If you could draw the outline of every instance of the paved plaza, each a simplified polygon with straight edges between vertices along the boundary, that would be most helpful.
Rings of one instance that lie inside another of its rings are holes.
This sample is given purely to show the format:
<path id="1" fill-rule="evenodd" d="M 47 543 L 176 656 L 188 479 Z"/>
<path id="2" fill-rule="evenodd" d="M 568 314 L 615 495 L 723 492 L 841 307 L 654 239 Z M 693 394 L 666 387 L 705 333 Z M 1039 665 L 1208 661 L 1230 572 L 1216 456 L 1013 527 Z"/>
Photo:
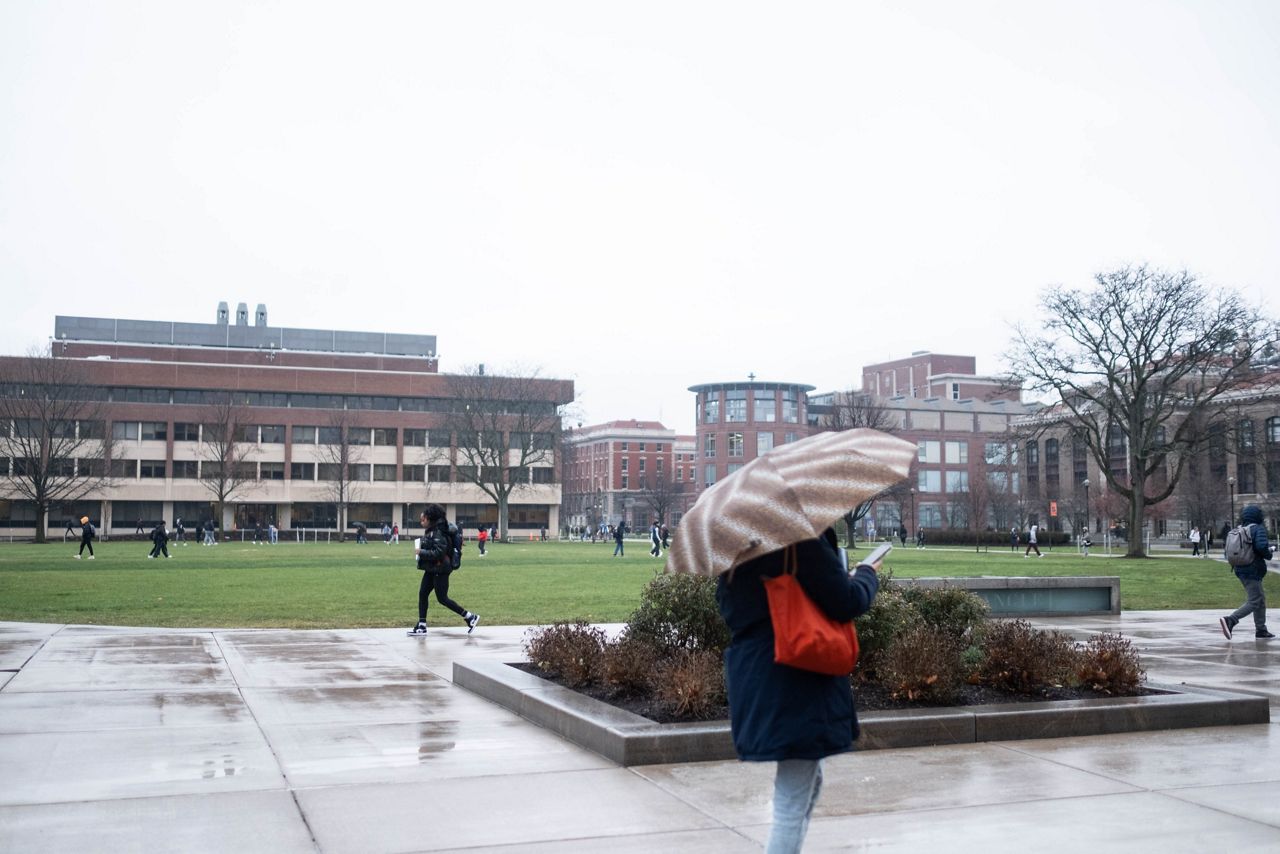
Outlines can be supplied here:
<path id="1" fill-rule="evenodd" d="M 520 660 L 524 627 L 434 628 L 426 639 L 406 638 L 403 629 L 325 631 L 137 629 L 0 623 L 0 852 L 473 852 L 758 852 L 769 827 L 772 766 L 725 761 L 621 768 L 451 684 L 454 660 Z M 1083 636 L 1092 631 L 1120 631 L 1139 645 L 1151 680 L 1246 692 L 1273 698 L 1272 724 L 854 753 L 831 759 L 806 851 L 947 852 L 1280 851 L 1280 677 L 1280 641 L 1260 642 L 1243 630 L 1230 643 L 1217 631 L 1217 612 L 1181 611 L 1036 621 Z"/>

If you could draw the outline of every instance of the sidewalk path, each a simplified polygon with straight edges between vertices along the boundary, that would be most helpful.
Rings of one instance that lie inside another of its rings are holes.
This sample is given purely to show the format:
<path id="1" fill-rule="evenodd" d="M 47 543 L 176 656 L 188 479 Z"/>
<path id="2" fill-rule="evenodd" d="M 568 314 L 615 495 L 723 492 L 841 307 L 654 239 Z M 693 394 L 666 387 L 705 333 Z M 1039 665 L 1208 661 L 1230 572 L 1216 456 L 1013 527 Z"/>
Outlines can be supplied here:
<path id="1" fill-rule="evenodd" d="M 520 660 L 523 627 L 433 630 L 426 639 L 407 638 L 402 629 L 329 631 L 137 629 L 0 623 L 0 852 L 410 852 L 759 852 L 770 820 L 771 765 L 714 762 L 620 768 L 452 685 L 451 666 L 456 659 Z M 826 784 L 805 851 L 950 852 L 1280 851 L 1280 716 L 1268 725 L 853 753 L 827 761 Z M 1218 631 L 1215 612 L 1127 612 L 1120 616 L 1036 621 L 1083 637 L 1094 631 L 1120 631 L 1141 647 L 1150 680 L 1232 689 L 1280 699 L 1280 641 L 1256 642 L 1247 631 L 1228 643 Z"/>

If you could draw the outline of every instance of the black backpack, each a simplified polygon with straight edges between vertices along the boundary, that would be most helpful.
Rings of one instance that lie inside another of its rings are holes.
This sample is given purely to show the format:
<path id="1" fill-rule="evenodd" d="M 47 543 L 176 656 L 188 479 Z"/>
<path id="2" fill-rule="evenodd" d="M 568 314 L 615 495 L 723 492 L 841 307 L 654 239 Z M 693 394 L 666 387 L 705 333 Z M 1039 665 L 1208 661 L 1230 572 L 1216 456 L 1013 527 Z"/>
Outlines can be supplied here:
<path id="1" fill-rule="evenodd" d="M 460 568 L 461 562 L 461 554 L 463 543 L 463 535 L 460 529 L 454 524 L 450 524 L 448 527 L 449 534 L 452 546 L 449 558 L 450 568 L 454 570 Z"/>

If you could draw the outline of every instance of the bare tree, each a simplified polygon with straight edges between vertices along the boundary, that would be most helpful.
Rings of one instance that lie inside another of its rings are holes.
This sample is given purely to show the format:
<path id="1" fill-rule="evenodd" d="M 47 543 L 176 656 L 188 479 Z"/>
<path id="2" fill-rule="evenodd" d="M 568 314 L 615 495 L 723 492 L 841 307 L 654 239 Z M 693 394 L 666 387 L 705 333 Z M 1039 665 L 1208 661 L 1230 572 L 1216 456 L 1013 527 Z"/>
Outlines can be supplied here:
<path id="1" fill-rule="evenodd" d="M 46 543 L 47 520 L 51 507 L 77 501 L 109 485 L 110 432 L 106 428 L 105 395 L 91 385 L 82 366 L 76 362 L 33 351 L 26 356 L 0 359 L 0 459 L 0 495 L 32 502 L 36 512 L 35 542 Z"/>
<path id="2" fill-rule="evenodd" d="M 199 450 L 200 463 L 199 480 L 212 497 L 217 509 L 216 524 L 220 527 L 225 524 L 224 510 L 226 503 L 255 488 L 257 481 L 253 457 L 256 450 L 256 441 L 246 441 L 245 431 L 251 428 L 246 408 L 236 403 L 231 393 L 225 393 L 205 407 Z"/>
<path id="3" fill-rule="evenodd" d="M 558 445 L 562 419 L 562 405 L 557 399 L 565 394 L 565 382 L 541 379 L 535 371 L 505 376 L 486 375 L 481 367 L 447 377 L 448 396 L 456 403 L 444 417 L 448 427 L 454 434 L 455 466 L 458 481 L 474 484 L 497 505 L 499 536 L 504 541 L 508 536 L 509 505 L 512 494 L 531 487 L 542 470 L 554 476 L 555 449 Z"/>
<path id="4" fill-rule="evenodd" d="M 865 392 L 849 390 L 834 395 L 834 401 L 828 413 L 824 415 L 820 423 L 820 430 L 837 432 L 858 428 L 870 428 L 892 434 L 897 432 L 899 423 L 895 415 L 886 407 L 880 404 L 874 396 Z M 854 544 L 857 523 L 867 515 L 876 500 L 882 497 L 883 493 L 850 509 L 843 517 L 846 527 L 846 545 L 851 548 Z"/>
<path id="5" fill-rule="evenodd" d="M 1200 440 L 1192 425 L 1221 395 L 1249 381 L 1250 365 L 1275 335 L 1258 311 L 1232 292 L 1206 289 L 1189 272 L 1168 273 L 1137 266 L 1097 274 L 1092 290 L 1050 288 L 1043 292 L 1035 326 L 1017 326 L 1015 343 L 1007 357 L 1015 372 L 1037 390 L 1057 393 L 1064 415 L 1080 431 L 1109 488 L 1127 500 L 1130 538 L 1126 557 L 1145 557 L 1141 532 L 1146 508 L 1169 498 L 1180 481 L 1186 462 Z M 1127 464 L 1124 476 L 1117 475 L 1110 464 L 1112 451 L 1121 441 Z M 1168 473 L 1159 490 L 1148 488 L 1154 474 L 1164 469 Z"/>
<path id="6" fill-rule="evenodd" d="M 363 485 L 369 478 L 361 476 L 364 456 L 363 447 L 369 443 L 370 428 L 355 426 L 352 414 L 345 410 L 339 410 L 330 415 L 327 426 L 319 429 L 317 453 L 317 480 L 326 483 L 326 496 L 336 506 L 339 540 L 344 542 L 347 530 L 349 505 L 359 501 Z M 363 431 L 363 439 L 357 435 L 357 431 Z"/>
<path id="7" fill-rule="evenodd" d="M 661 523 L 665 523 L 673 506 L 683 494 L 682 485 L 675 482 L 670 471 L 664 469 L 645 475 L 641 481 L 641 496 L 651 511 L 651 518 L 657 519 Z"/>

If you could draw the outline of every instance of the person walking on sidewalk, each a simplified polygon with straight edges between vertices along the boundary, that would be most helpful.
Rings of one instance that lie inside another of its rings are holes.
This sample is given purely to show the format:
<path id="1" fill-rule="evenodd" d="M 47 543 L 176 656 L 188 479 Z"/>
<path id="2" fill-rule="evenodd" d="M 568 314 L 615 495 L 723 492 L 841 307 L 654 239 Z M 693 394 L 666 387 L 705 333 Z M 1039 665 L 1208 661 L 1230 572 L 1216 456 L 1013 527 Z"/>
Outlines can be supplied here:
<path id="1" fill-rule="evenodd" d="M 614 529 L 615 551 L 613 555 L 615 557 L 621 556 L 625 557 L 623 538 L 624 534 L 624 527 L 621 520 Z"/>
<path id="2" fill-rule="evenodd" d="M 1226 638 L 1231 639 L 1234 627 L 1246 616 L 1253 614 L 1256 639 L 1268 639 L 1276 637 L 1266 629 L 1266 606 L 1263 580 L 1267 570 L 1267 561 L 1273 557 L 1273 550 L 1268 541 L 1262 512 L 1259 506 L 1250 504 L 1243 509 L 1240 516 L 1240 524 L 1248 528 L 1254 556 L 1253 561 L 1246 565 L 1232 567 L 1246 593 L 1246 602 L 1233 613 L 1219 619 L 1220 628 Z"/>
<path id="3" fill-rule="evenodd" d="M 1200 556 L 1200 548 L 1201 536 L 1198 527 L 1193 527 L 1190 532 L 1189 539 L 1192 545 L 1192 556 L 1195 557 Z"/>
<path id="4" fill-rule="evenodd" d="M 1024 558 L 1029 556 L 1030 551 L 1034 549 L 1039 557 L 1044 557 L 1038 547 L 1038 524 L 1031 524 L 1028 530 L 1028 544 L 1024 554 Z"/>
<path id="5" fill-rule="evenodd" d="M 661 537 L 659 523 L 656 519 L 652 521 L 650 533 L 651 537 L 651 547 L 650 552 L 651 557 L 661 557 Z"/>
<path id="6" fill-rule="evenodd" d="M 434 591 L 437 602 L 461 616 L 468 627 L 468 634 L 473 631 L 480 619 L 478 615 L 465 609 L 449 597 L 449 582 L 453 566 L 454 532 L 448 522 L 444 508 L 438 504 L 433 503 L 426 505 L 420 516 L 420 520 L 425 530 L 421 539 L 414 550 L 418 568 L 423 571 L 418 600 L 418 622 L 408 634 L 421 636 L 427 632 L 426 619 L 429 595 Z"/>

